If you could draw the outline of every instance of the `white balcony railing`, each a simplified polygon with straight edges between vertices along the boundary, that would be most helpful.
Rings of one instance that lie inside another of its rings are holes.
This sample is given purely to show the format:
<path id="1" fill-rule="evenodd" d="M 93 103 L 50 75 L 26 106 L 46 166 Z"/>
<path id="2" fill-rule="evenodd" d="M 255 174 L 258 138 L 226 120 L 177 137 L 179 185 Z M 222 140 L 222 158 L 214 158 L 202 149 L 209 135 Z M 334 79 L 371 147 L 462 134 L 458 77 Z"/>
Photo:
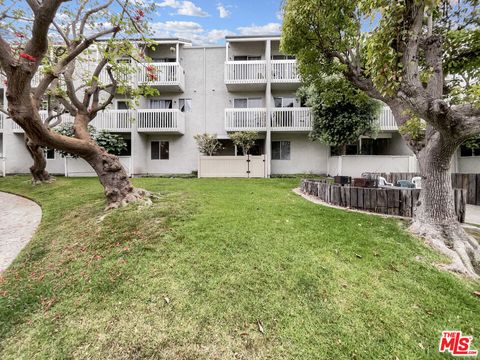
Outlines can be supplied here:
<path id="1" fill-rule="evenodd" d="M 183 134 L 185 131 L 185 118 L 184 113 L 177 109 L 147 109 L 143 110 L 137 110 L 137 127 L 139 132 L 178 132 Z"/>
<path id="2" fill-rule="evenodd" d="M 261 83 L 266 83 L 266 61 L 230 61 L 225 63 L 225 83 L 230 84 L 238 84 Z"/>
<path id="3" fill-rule="evenodd" d="M 139 65 L 139 69 L 137 75 L 137 80 L 139 84 L 160 85 L 166 86 L 167 85 L 180 85 L 183 89 L 185 82 L 185 77 L 183 67 L 179 63 L 175 62 L 176 63 L 152 63 Z"/>
<path id="4" fill-rule="evenodd" d="M 384 106 L 381 111 L 378 119 L 379 123 L 380 130 L 387 131 L 394 131 L 398 130 L 398 127 L 395 121 L 393 114 L 391 110 L 388 106 Z"/>
<path id="5" fill-rule="evenodd" d="M 312 116 L 310 108 L 299 108 L 276 108 L 272 110 L 271 125 L 272 130 L 277 131 L 312 131 Z"/>
<path id="6" fill-rule="evenodd" d="M 266 131 L 266 126 L 267 110 L 264 108 L 231 108 L 225 110 L 225 125 L 226 131 L 241 131 L 245 130 L 260 131 Z"/>
<path id="7" fill-rule="evenodd" d="M 297 83 L 295 82 L 300 82 L 300 76 L 299 74 L 296 60 L 271 60 L 271 82 L 292 82 Z"/>
<path id="8" fill-rule="evenodd" d="M 107 110 L 98 113 L 91 123 L 97 130 L 102 130 L 122 132 L 126 131 L 129 132 L 132 127 L 132 122 L 134 118 L 134 112 L 129 110 Z"/>
<path id="9" fill-rule="evenodd" d="M 5 120 L 4 119 L 6 118 L 5 114 L 0 112 L 0 132 L 3 132 Z"/>

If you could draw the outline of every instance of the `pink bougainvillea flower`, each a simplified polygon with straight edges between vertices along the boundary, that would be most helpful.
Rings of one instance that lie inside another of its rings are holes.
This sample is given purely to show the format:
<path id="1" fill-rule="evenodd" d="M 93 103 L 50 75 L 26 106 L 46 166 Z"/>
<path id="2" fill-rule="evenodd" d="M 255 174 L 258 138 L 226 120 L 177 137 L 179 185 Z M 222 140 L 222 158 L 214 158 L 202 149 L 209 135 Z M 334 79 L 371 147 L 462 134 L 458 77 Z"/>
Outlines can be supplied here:
<path id="1" fill-rule="evenodd" d="M 142 17 L 146 16 L 145 15 L 144 11 L 142 9 L 138 9 L 137 12 L 138 15 Z"/>

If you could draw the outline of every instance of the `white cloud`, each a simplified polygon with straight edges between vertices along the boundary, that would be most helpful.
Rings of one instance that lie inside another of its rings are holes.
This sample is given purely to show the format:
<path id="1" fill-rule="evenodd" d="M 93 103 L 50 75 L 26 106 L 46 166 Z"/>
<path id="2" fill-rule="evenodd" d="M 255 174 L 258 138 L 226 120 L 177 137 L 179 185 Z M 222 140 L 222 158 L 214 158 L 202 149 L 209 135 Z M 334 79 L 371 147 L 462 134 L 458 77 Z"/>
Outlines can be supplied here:
<path id="1" fill-rule="evenodd" d="M 165 0 L 157 5 L 159 7 L 169 7 L 177 10 L 176 15 L 192 16 L 203 17 L 209 16 L 209 14 L 196 5 L 192 1 L 169 0 Z"/>
<path id="2" fill-rule="evenodd" d="M 231 11 L 227 9 L 222 3 L 218 4 L 217 9 L 219 12 L 219 17 L 222 18 L 226 18 L 230 16 L 231 15 Z"/>
<path id="3" fill-rule="evenodd" d="M 190 40 L 197 45 L 209 45 L 216 44 L 226 36 L 235 34 L 232 31 L 224 29 L 214 29 L 207 31 L 199 24 L 195 22 L 185 21 L 167 21 L 165 22 L 159 22 L 150 24 L 155 36 L 164 38 L 175 37 L 186 38 L 184 39 Z"/>
<path id="4" fill-rule="evenodd" d="M 281 32 L 281 24 L 279 23 L 270 23 L 261 26 L 253 25 L 246 27 L 239 27 L 238 30 L 241 36 L 242 35 L 273 35 L 280 34 Z"/>

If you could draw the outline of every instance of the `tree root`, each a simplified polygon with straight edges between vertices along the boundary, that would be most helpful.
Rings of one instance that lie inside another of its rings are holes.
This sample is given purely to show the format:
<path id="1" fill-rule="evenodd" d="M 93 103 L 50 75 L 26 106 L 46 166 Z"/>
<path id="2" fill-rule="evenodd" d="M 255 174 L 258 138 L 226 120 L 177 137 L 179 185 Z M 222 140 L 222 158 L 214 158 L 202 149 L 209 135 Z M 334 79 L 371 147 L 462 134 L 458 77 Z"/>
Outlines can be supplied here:
<path id="1" fill-rule="evenodd" d="M 476 279 L 480 279 L 480 245 L 474 238 L 467 234 L 460 224 L 456 223 L 452 224 L 425 224 L 425 222 L 414 221 L 409 229 L 414 234 L 423 237 L 433 248 L 450 258 L 452 262 L 448 264 L 441 265 L 441 268 L 464 275 L 470 278 Z"/>
<path id="2" fill-rule="evenodd" d="M 107 207 L 106 206 L 105 211 L 111 210 L 126 206 L 130 204 L 140 202 L 144 206 L 150 206 L 152 203 L 152 199 L 153 195 L 149 192 L 143 189 L 137 188 L 133 188 L 123 196 L 119 196 L 116 193 L 115 200 L 111 200 L 112 198 L 112 193 L 107 193 L 107 199 L 109 199 Z"/>
<path id="3" fill-rule="evenodd" d="M 44 184 L 49 184 L 55 182 L 56 180 L 53 176 L 49 176 L 49 178 L 47 179 L 40 179 L 32 178 L 31 181 L 32 185 L 36 186 Z"/>

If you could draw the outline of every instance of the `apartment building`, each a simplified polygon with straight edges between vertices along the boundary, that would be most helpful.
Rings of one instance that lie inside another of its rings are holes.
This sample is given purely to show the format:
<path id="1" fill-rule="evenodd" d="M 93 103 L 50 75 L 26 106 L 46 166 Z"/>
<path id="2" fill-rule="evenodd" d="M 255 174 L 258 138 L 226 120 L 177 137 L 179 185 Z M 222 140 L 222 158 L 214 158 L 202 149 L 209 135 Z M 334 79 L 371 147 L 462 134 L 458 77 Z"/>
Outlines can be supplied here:
<path id="1" fill-rule="evenodd" d="M 339 156 L 329 146 L 308 139 L 313 121 L 309 110 L 295 94 L 301 83 L 295 59 L 280 52 L 280 36 L 232 36 L 226 38 L 224 46 L 192 46 L 190 41 L 183 39 L 156 39 L 156 48 L 145 50 L 152 63 L 145 65 L 133 65 L 138 68 L 131 77 L 132 84 L 147 84 L 158 90 L 159 96 L 141 98 L 138 109 L 129 109 L 125 98 L 117 96 L 111 106 L 97 117 L 91 124 L 99 130 L 103 129 L 122 135 L 129 146 L 121 159 L 131 176 L 175 174 L 187 174 L 197 171 L 199 166 L 199 154 L 194 136 L 201 133 L 217 134 L 224 148 L 216 155 L 234 157 L 242 155 L 229 138 L 230 132 L 251 130 L 258 132 L 258 139 L 251 154 L 265 157 L 263 176 L 282 174 L 308 173 L 339 174 L 357 176 L 366 171 L 416 171 L 416 160 L 401 138 L 390 110 L 385 106 L 378 120 L 380 131 L 375 138 L 364 137 L 347 147 L 347 155 Z M 0 118 L 0 150 L 6 174 L 27 173 L 31 160 L 23 142 L 23 131 L 3 114 Z M 92 170 L 83 160 L 64 158 L 54 151 L 47 151 L 48 170 L 53 174 L 92 175 Z M 462 151 L 454 162 L 455 172 L 469 172 L 480 164 L 480 156 Z M 0 97 L 5 105 L 5 89 L 0 87 Z M 38 78 L 33 78 L 34 86 Z"/>

